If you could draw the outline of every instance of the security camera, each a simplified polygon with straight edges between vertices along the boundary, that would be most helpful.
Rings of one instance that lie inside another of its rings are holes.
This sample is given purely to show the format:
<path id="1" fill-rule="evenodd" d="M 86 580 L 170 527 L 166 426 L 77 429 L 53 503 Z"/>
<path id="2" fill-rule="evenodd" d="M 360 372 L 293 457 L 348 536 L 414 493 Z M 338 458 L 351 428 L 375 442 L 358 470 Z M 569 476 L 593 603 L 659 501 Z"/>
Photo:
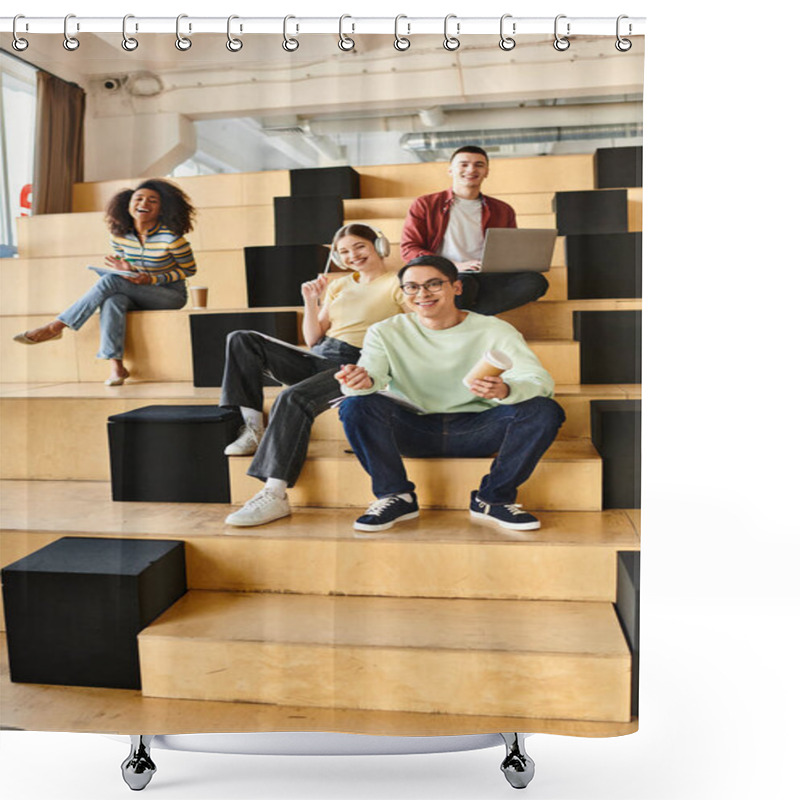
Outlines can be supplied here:
<path id="1" fill-rule="evenodd" d="M 103 82 L 103 87 L 106 91 L 110 92 L 114 92 L 118 90 L 121 86 L 121 81 L 116 78 L 106 78 Z"/>

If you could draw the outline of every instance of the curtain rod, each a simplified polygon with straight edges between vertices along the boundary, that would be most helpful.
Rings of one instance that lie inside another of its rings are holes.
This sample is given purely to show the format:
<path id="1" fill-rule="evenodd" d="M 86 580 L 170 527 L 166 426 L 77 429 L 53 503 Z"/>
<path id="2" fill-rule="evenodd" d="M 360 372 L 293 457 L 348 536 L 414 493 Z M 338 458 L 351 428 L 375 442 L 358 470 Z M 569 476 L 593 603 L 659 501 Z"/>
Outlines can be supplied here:
<path id="1" fill-rule="evenodd" d="M 185 15 L 178 17 L 145 17 L 127 16 L 125 26 L 128 35 L 154 33 L 176 33 L 179 26 L 181 35 L 212 33 L 226 35 L 229 31 L 238 35 L 255 34 L 395 34 L 410 36 L 417 34 L 444 34 L 447 26 L 447 35 L 500 34 L 511 36 L 530 34 L 554 34 L 557 25 L 560 36 L 596 35 L 623 36 L 644 35 L 646 17 L 571 17 L 565 14 L 554 17 L 518 17 L 508 14 L 496 17 L 461 17 L 451 14 L 446 17 L 365 17 L 345 15 L 341 17 L 307 17 L 303 16 L 271 17 L 208 17 Z M 30 17 L 19 15 L 16 26 L 16 34 L 66 34 L 77 36 L 82 33 L 122 33 L 123 17 L 87 17 L 76 15 L 64 17 Z M 14 17 L 0 17 L 0 32 L 11 33 L 14 29 Z"/>

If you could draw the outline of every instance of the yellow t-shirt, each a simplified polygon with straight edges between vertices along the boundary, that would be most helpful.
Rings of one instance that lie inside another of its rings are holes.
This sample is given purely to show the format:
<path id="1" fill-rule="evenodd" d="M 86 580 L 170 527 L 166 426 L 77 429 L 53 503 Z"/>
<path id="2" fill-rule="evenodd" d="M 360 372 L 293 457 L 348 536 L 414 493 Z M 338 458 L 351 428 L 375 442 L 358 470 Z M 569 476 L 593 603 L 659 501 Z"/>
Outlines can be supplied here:
<path id="1" fill-rule="evenodd" d="M 326 336 L 344 341 L 355 347 L 361 347 L 367 329 L 370 325 L 407 310 L 403 306 L 404 298 L 395 272 L 390 271 L 367 283 L 360 283 L 358 273 L 353 273 L 342 278 L 331 281 L 324 296 L 323 305 L 327 306 L 331 325 L 326 332 Z"/>

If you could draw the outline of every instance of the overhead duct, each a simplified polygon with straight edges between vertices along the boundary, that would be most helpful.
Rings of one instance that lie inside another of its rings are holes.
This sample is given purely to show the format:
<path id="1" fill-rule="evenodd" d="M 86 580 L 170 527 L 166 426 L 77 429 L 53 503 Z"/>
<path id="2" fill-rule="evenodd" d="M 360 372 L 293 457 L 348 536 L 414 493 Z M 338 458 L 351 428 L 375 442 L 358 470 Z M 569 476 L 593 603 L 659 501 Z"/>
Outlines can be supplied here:
<path id="1" fill-rule="evenodd" d="M 399 145 L 404 149 L 419 154 L 442 150 L 450 151 L 462 146 L 478 143 L 484 147 L 525 144 L 534 144 L 601 139 L 642 137 L 642 123 L 622 123 L 614 125 L 603 125 L 536 128 L 521 128 L 506 130 L 489 130 L 485 129 L 454 131 L 419 132 L 402 135 Z"/>

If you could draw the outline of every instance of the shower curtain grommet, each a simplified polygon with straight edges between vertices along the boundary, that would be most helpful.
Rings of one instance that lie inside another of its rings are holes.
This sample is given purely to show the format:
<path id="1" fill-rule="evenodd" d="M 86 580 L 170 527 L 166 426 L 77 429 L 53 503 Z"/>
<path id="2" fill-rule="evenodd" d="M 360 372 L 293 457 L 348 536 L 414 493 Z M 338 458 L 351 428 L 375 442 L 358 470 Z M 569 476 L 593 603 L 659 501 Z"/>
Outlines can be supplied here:
<path id="1" fill-rule="evenodd" d="M 287 27 L 288 21 L 296 19 L 293 15 L 288 15 L 284 17 L 283 26 L 283 36 L 282 47 L 287 52 L 295 52 L 300 46 L 299 40 L 288 36 Z"/>
<path id="2" fill-rule="evenodd" d="M 629 19 L 627 15 L 621 15 L 617 17 L 616 24 L 616 39 L 615 46 L 618 51 L 623 52 L 629 51 L 632 47 L 632 43 L 630 39 L 622 38 L 620 32 L 620 24 L 623 19 Z M 629 26 L 629 33 L 630 31 L 630 24 Z"/>
<path id="3" fill-rule="evenodd" d="M 393 44 L 396 50 L 403 52 L 409 49 L 411 45 L 410 39 L 399 35 L 398 27 L 400 19 L 407 19 L 407 15 L 398 15 L 395 19 L 394 35 L 395 39 Z M 408 33 L 410 34 L 410 25 L 407 25 L 408 29 Z"/>
<path id="4" fill-rule="evenodd" d="M 339 17 L 339 38 L 338 45 L 340 49 L 345 52 L 352 51 L 355 47 L 355 41 L 350 37 L 343 34 L 343 24 L 345 19 L 352 19 L 351 15 L 345 14 Z"/>
<path id="5" fill-rule="evenodd" d="M 570 45 L 568 38 L 559 34 L 558 28 L 559 20 L 566 19 L 566 15 L 560 14 L 555 17 L 554 26 L 554 40 L 553 45 L 556 50 L 560 52 L 566 51 Z M 567 22 L 567 36 L 569 36 L 570 30 L 570 24 Z"/>
<path id="6" fill-rule="evenodd" d="M 176 36 L 175 47 L 180 51 L 184 52 L 190 49 L 192 45 L 192 40 L 184 36 L 183 36 L 180 30 L 180 26 L 181 20 L 187 18 L 188 14 L 180 14 L 176 19 Z M 189 30 L 191 33 L 191 23 L 189 26 Z"/>
<path id="7" fill-rule="evenodd" d="M 231 52 L 239 52 L 243 47 L 243 40 L 233 37 L 231 31 L 231 21 L 240 18 L 236 15 L 232 15 L 228 17 L 227 24 L 227 35 L 226 48 Z"/>
<path id="8" fill-rule="evenodd" d="M 19 19 L 25 19 L 24 15 L 15 15 L 13 19 L 12 28 L 12 36 L 13 34 L 12 46 L 15 51 L 20 52 L 26 50 L 29 45 L 28 40 L 19 36 L 17 32 L 17 23 Z"/>
<path id="9" fill-rule="evenodd" d="M 69 35 L 68 30 L 68 23 L 70 19 L 74 19 L 77 15 L 73 14 L 67 14 L 64 19 L 64 33 L 63 48 L 69 51 L 73 52 L 79 48 L 80 42 L 77 38 Z M 79 30 L 79 25 L 76 24 L 76 31 Z"/>
<path id="10" fill-rule="evenodd" d="M 447 50 L 453 52 L 457 50 L 460 46 L 460 40 L 455 36 L 450 36 L 448 32 L 448 24 L 450 19 L 457 19 L 456 14 L 448 14 L 444 20 L 444 34 L 443 47 Z M 459 24 L 457 20 L 456 25 L 456 34 L 459 34 Z"/>
<path id="11" fill-rule="evenodd" d="M 134 15 L 130 14 L 126 14 L 123 18 L 122 27 L 122 39 L 121 46 L 126 52 L 131 52 L 137 49 L 139 43 L 136 38 L 128 36 L 127 31 L 127 21 L 134 18 Z"/>

